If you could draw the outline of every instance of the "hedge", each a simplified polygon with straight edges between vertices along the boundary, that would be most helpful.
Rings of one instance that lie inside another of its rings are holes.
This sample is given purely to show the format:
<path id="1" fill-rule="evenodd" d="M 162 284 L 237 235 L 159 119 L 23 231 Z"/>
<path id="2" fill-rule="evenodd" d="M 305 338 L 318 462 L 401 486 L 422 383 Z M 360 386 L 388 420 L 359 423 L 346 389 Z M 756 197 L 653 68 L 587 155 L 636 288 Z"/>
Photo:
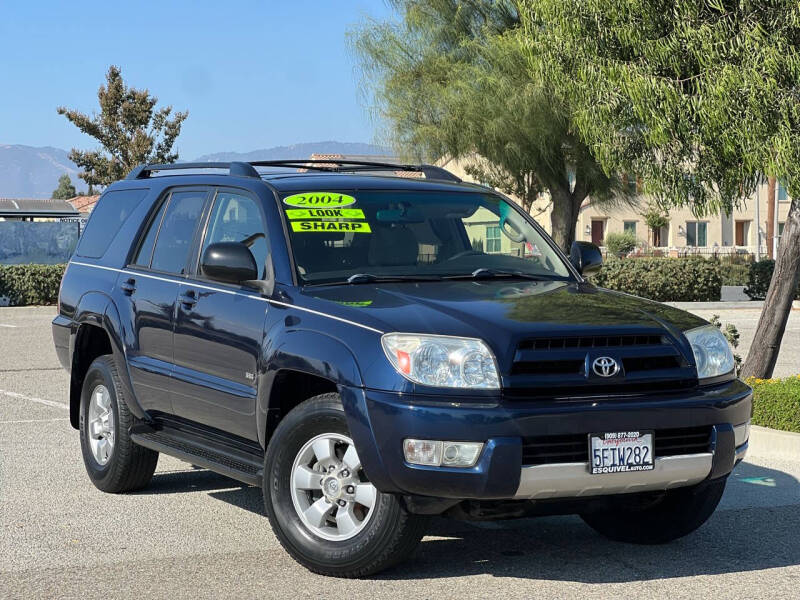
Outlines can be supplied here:
<path id="1" fill-rule="evenodd" d="M 719 301 L 722 282 L 721 272 L 719 263 L 701 258 L 650 258 L 618 259 L 610 257 L 605 263 L 600 272 L 592 278 L 597 286 L 624 292 L 662 302 L 671 301 Z"/>
<path id="2" fill-rule="evenodd" d="M 771 259 L 763 259 L 750 265 L 747 286 L 744 292 L 753 300 L 764 300 L 773 274 L 775 261 Z M 795 299 L 800 299 L 800 284 L 795 295 Z"/>
<path id="3" fill-rule="evenodd" d="M 720 268 L 722 280 L 722 285 L 731 286 L 747 286 L 749 283 L 749 275 L 751 268 L 749 265 L 741 264 L 720 263 Z"/>
<path id="4" fill-rule="evenodd" d="M 800 433 L 800 375 L 783 379 L 764 379 L 748 378 L 745 382 L 754 389 L 752 424 L 776 429 Z"/>
<path id="5" fill-rule="evenodd" d="M 65 265 L 21 264 L 23 265 L 0 265 L 0 297 L 7 297 L 10 305 L 14 306 L 52 304 L 56 303 L 61 279 L 65 269 Z"/>

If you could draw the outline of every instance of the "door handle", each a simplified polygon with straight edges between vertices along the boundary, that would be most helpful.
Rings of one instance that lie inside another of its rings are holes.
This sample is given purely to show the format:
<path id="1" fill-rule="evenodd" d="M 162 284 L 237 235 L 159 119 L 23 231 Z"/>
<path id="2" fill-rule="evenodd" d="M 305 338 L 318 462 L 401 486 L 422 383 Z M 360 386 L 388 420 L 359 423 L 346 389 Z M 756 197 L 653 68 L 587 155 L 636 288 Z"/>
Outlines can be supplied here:
<path id="1" fill-rule="evenodd" d="M 120 286 L 124 294 L 129 296 L 133 294 L 136 288 L 135 279 L 131 278 L 126 281 Z"/>
<path id="2" fill-rule="evenodd" d="M 192 290 L 190 290 L 179 296 L 179 300 L 182 306 L 187 309 L 191 309 L 197 302 L 196 293 Z"/>

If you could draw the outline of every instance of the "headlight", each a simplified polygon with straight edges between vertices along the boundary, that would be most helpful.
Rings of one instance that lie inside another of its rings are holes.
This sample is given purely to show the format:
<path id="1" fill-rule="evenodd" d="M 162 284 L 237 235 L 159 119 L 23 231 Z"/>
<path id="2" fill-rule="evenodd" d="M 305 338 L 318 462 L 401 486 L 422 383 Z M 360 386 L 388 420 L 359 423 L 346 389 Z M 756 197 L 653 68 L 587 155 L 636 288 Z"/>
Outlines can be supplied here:
<path id="1" fill-rule="evenodd" d="M 696 362 L 699 380 L 724 375 L 732 371 L 734 367 L 734 360 L 732 352 L 726 339 L 719 329 L 713 325 L 707 325 L 684 332 L 691 345 Z"/>
<path id="2" fill-rule="evenodd" d="M 392 333 L 383 335 L 381 339 L 383 349 L 390 362 L 399 373 L 412 382 L 435 387 L 499 389 L 499 378 L 495 358 L 484 342 L 473 338 L 459 338 L 446 336 Z"/>

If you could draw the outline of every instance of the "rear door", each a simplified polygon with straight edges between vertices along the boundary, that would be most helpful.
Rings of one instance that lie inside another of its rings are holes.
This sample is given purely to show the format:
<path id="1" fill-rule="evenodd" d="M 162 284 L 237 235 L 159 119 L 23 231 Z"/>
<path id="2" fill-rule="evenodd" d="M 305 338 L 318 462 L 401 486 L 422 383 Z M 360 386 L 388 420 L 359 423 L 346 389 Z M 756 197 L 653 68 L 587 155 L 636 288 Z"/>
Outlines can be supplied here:
<path id="1" fill-rule="evenodd" d="M 172 412 L 170 396 L 173 365 L 173 333 L 175 321 L 175 306 L 181 281 L 185 278 L 188 261 L 194 246 L 202 212 L 209 195 L 208 188 L 183 189 L 177 188 L 166 194 L 153 214 L 131 264 L 119 274 L 116 292 L 123 322 L 132 324 L 126 336 L 126 351 L 135 393 L 143 408 L 149 411 Z"/>
<path id="2" fill-rule="evenodd" d="M 255 413 L 258 365 L 268 304 L 257 291 L 205 278 L 196 263 L 188 279 L 181 284 L 176 309 L 174 348 L 175 367 L 172 400 L 175 415 L 253 440 L 257 440 Z M 215 193 L 206 228 L 196 259 L 211 243 L 252 240 L 249 247 L 260 270 L 260 276 L 264 277 L 269 249 L 264 211 L 260 199 L 242 190 L 220 189 Z"/>

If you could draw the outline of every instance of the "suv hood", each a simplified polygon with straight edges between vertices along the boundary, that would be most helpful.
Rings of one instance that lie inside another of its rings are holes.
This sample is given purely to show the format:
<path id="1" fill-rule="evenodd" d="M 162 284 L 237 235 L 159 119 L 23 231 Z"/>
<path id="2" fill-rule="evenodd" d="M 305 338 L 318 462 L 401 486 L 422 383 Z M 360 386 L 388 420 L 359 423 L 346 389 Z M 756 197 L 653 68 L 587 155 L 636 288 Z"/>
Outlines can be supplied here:
<path id="1" fill-rule="evenodd" d="M 598 288 L 590 284 L 555 281 L 524 281 L 493 280 L 489 281 L 451 281 L 365 284 L 305 290 L 304 296 L 326 301 L 318 304 L 309 298 L 316 308 L 384 331 L 438 334 L 481 338 L 491 346 L 499 359 L 513 350 L 521 339 L 546 336 L 574 336 L 592 334 L 626 334 L 644 332 L 673 335 L 679 346 L 686 346 L 681 332 L 707 323 L 694 315 L 659 303 L 617 292 Z"/>

